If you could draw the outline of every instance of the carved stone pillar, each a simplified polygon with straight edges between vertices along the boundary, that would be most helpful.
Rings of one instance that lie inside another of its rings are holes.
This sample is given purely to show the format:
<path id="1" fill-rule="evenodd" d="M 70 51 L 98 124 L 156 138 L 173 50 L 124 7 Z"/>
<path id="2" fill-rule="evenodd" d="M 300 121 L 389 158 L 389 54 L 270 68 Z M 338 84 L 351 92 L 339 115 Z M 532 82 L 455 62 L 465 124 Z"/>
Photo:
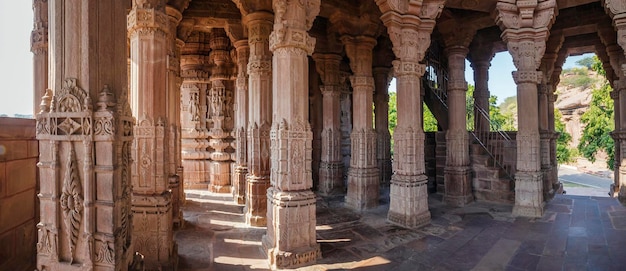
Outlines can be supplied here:
<path id="1" fill-rule="evenodd" d="M 31 51 L 33 54 L 33 90 L 34 94 L 33 99 L 33 115 L 35 116 L 40 110 L 41 99 L 47 88 L 48 84 L 48 0 L 33 0 L 33 11 L 34 27 L 31 33 Z"/>
<path id="2" fill-rule="evenodd" d="M 454 206 L 463 206 L 473 201 L 474 199 L 472 191 L 471 172 L 469 156 L 468 135 L 466 128 L 466 99 L 467 83 L 464 78 L 465 70 L 465 58 L 468 51 L 467 47 L 459 46 L 446 47 L 446 54 L 448 55 L 449 77 L 447 96 L 449 123 L 446 135 L 446 148 L 447 152 L 446 165 L 444 169 L 444 182 L 445 186 L 444 201 L 448 204 Z"/>
<path id="3" fill-rule="evenodd" d="M 484 110 L 483 112 L 489 113 L 489 102 L 490 94 L 488 86 L 490 62 L 494 54 L 492 54 L 485 58 L 473 57 L 471 65 L 474 71 L 474 78 L 475 86 L 473 98 L 475 106 Z M 482 114 L 476 109 L 474 109 L 474 130 L 486 132 L 490 131 L 490 125 L 489 121 L 481 116 Z M 485 117 L 489 117 L 488 113 Z"/>
<path id="4" fill-rule="evenodd" d="M 389 185 L 392 173 L 391 154 L 390 150 L 391 146 L 390 142 L 391 138 L 388 121 L 389 117 L 388 113 L 389 107 L 389 96 L 388 89 L 391 77 L 389 76 L 390 68 L 384 67 L 377 67 L 373 69 L 375 86 L 374 103 L 375 127 L 377 135 L 377 160 L 379 171 L 379 184 L 384 185 Z"/>
<path id="5" fill-rule="evenodd" d="M 235 100 L 235 122 L 236 126 L 235 130 L 236 144 L 236 157 L 233 181 L 233 195 L 234 199 L 237 204 L 245 204 L 246 190 L 246 175 L 248 174 L 247 137 L 248 111 L 248 75 L 247 68 L 250 51 L 247 38 L 234 42 L 237 53 L 237 71 Z"/>
<path id="6" fill-rule="evenodd" d="M 130 39 L 131 75 L 131 87 L 133 115 L 137 118 L 133 148 L 133 167 L 132 174 L 133 194 L 132 198 L 133 226 L 132 239 L 135 249 L 145 256 L 146 269 L 173 268 L 176 264 L 177 255 L 172 232 L 172 194 L 169 188 L 169 154 L 167 149 L 170 135 L 169 131 L 170 123 L 167 110 L 167 80 L 168 16 L 165 11 L 165 0 L 148 2 L 144 1 L 133 1 L 133 6 L 128 15 L 128 31 Z"/>
<path id="7" fill-rule="evenodd" d="M 210 78 L 211 86 L 207 94 L 207 104 L 209 111 L 209 119 L 212 126 L 209 130 L 209 145 L 212 150 L 210 154 L 210 178 L 209 191 L 217 193 L 230 193 L 230 154 L 225 151 L 229 144 L 226 140 L 229 135 L 225 122 L 229 112 L 229 107 L 232 102 L 229 97 L 233 97 L 231 88 L 228 88 L 229 84 L 230 74 L 228 69 L 231 62 L 229 48 L 229 39 L 223 29 L 213 29 L 210 35 L 210 46 L 211 50 L 209 58 L 211 59 L 213 66 Z"/>
<path id="8" fill-rule="evenodd" d="M 172 212 L 174 224 L 180 226 L 183 220 L 182 212 L 180 209 L 184 196 L 182 176 L 182 164 L 180 144 L 181 140 L 181 89 L 180 66 L 180 48 L 177 43 L 176 32 L 177 27 L 182 18 L 182 13 L 172 6 L 167 6 L 166 11 L 169 21 L 168 51 L 167 92 L 167 105 L 168 119 L 172 122 L 167 132 L 169 133 L 168 152 L 170 153 L 168 162 L 169 182 L 169 187 L 172 193 Z"/>
<path id="9" fill-rule="evenodd" d="M 273 7 L 275 15 L 274 30 L 270 36 L 270 48 L 274 54 L 272 62 L 273 88 L 273 124 L 271 130 L 271 186 L 268 190 L 267 234 L 263 238 L 262 242 L 272 269 L 296 267 L 313 263 L 321 256 L 320 248 L 316 241 L 316 216 L 315 212 L 316 204 L 315 195 L 311 190 L 312 185 L 311 164 L 312 134 L 308 120 L 308 57 L 313 51 L 315 41 L 307 32 L 319 12 L 320 0 L 287 1 L 283 0 L 274 0 Z M 283 76 L 288 73 L 292 76 Z"/>
<path id="10" fill-rule="evenodd" d="M 209 134 L 206 124 L 207 120 L 207 103 L 206 94 L 208 89 L 209 79 L 209 73 L 205 70 L 206 60 L 203 49 L 205 41 L 205 33 L 200 33 L 196 32 L 186 41 L 181 57 L 181 76 L 182 80 L 181 91 L 181 136 L 182 146 L 181 150 L 182 164 L 184 168 L 184 187 L 187 189 L 208 189 L 209 173 L 210 164 L 209 163 L 208 140 Z"/>
<path id="11" fill-rule="evenodd" d="M 549 200 L 554 196 L 553 181 L 551 178 L 551 161 L 550 142 L 553 136 L 554 132 L 549 130 L 549 116 L 548 112 L 549 108 L 548 91 L 548 86 L 545 82 L 538 84 L 538 107 L 539 121 L 540 143 L 540 149 L 541 169 L 543 177 L 543 196 L 545 201 Z"/>
<path id="12" fill-rule="evenodd" d="M 431 217 L 428 208 L 427 176 L 425 174 L 424 146 L 425 137 L 423 129 L 423 119 L 414 117 L 422 115 L 423 103 L 421 93 L 421 78 L 425 72 L 425 65 L 419 63 L 424 57 L 426 51 L 430 45 L 430 36 L 435 24 L 435 20 L 443 9 L 442 1 L 425 1 L 422 10 L 404 10 L 395 5 L 391 5 L 388 1 L 376 1 L 383 14 L 381 18 L 386 27 L 393 44 L 393 51 L 398 59 L 393 62 L 394 74 L 396 76 L 398 121 L 394 134 L 394 151 L 393 172 L 390 189 L 390 207 L 388 215 L 388 221 L 409 228 L 418 227 L 429 223 Z M 420 17 L 419 23 L 415 20 L 416 16 Z"/>
<path id="13" fill-rule="evenodd" d="M 614 84 L 618 91 L 619 95 L 619 101 L 614 108 L 616 125 L 613 135 L 615 142 L 615 159 L 619 158 L 620 160 L 626 157 L 626 118 L 622 117 L 626 115 L 626 62 L 624 57 L 617 58 L 613 56 L 611 58 L 612 66 L 620 81 Z M 611 0 L 604 3 L 608 14 L 612 17 L 614 25 L 617 31 L 617 44 L 622 48 L 622 52 L 626 57 L 626 2 Z M 626 189 L 624 189 L 626 177 L 626 164 L 619 161 L 620 165 L 615 178 L 616 182 L 614 185 L 613 191 L 617 190 L 618 198 L 622 203 L 626 203 Z M 607 51 L 613 51 L 607 45 Z M 620 65 L 612 65 L 617 61 Z"/>
<path id="14" fill-rule="evenodd" d="M 247 178 L 246 195 L 246 224 L 254 226 L 265 226 L 268 205 L 267 190 L 270 186 L 270 131 L 272 123 L 272 53 L 269 48 L 269 41 L 274 19 L 272 14 L 265 12 L 255 12 L 244 17 L 244 23 L 248 26 L 250 53 L 248 65 L 249 83 L 248 138 L 248 167 L 249 173 Z"/>
<path id="15" fill-rule="evenodd" d="M 540 4 L 536 2 L 520 2 L 515 3 L 498 2 L 496 6 L 496 22 L 503 31 L 502 36 L 507 45 L 517 70 L 512 73 L 517 86 L 518 113 L 519 117 L 517 139 L 517 170 L 515 176 L 516 181 L 515 188 L 515 203 L 512 214 L 519 216 L 541 217 L 543 213 L 544 202 L 543 197 L 543 176 L 541 170 L 541 153 L 539 129 L 539 117 L 536 108 L 538 104 L 537 84 L 541 83 L 542 73 L 538 71 L 545 50 L 549 27 L 554 22 L 556 9 L 556 1 L 545 1 Z"/>
<path id="16" fill-rule="evenodd" d="M 313 58 L 316 63 L 316 68 L 320 76 L 323 83 L 322 90 L 323 99 L 322 103 L 323 111 L 322 149 L 320 166 L 318 192 L 323 195 L 330 195 L 343 192 L 343 172 L 344 168 L 341 158 L 341 139 L 340 116 L 340 98 L 341 94 L 340 79 L 340 72 L 339 68 L 342 58 L 339 54 L 314 54 Z"/>
<path id="17" fill-rule="evenodd" d="M 50 53 L 49 88 L 42 100 L 37 120 L 36 132 L 39 143 L 39 184 L 40 220 L 38 224 L 37 270 L 124 270 L 128 268 L 135 250 L 131 242 L 131 149 L 133 137 L 133 120 L 127 98 L 126 53 L 126 19 L 127 4 L 119 1 L 98 2 L 94 1 L 65 1 L 49 0 L 50 26 L 49 39 L 52 49 Z M 70 8 L 81 12 L 66 12 Z"/>
<path id="18" fill-rule="evenodd" d="M 550 171 L 548 172 L 551 183 L 551 189 L 554 191 L 553 194 L 563 194 L 563 184 L 559 181 L 558 174 L 558 163 L 556 155 L 557 150 L 556 146 L 559 135 L 555 130 L 555 115 L 554 113 L 555 109 L 554 105 L 557 98 L 557 95 L 552 91 L 556 89 L 551 83 L 548 88 L 549 89 L 548 98 L 548 131 L 551 131 L 551 136 L 549 141 L 550 157 Z"/>
<path id="19" fill-rule="evenodd" d="M 373 101 L 374 82 L 372 74 L 372 51 L 377 42 L 374 38 L 366 36 L 359 36 L 353 37 L 345 36 L 341 38 L 346 48 L 347 55 L 350 59 L 350 64 L 353 74 L 350 79 L 353 90 L 353 129 L 351 135 L 351 148 L 352 152 L 350 166 L 348 173 L 348 190 L 345 203 L 352 209 L 361 210 L 378 207 L 379 183 L 376 149 L 376 133 L 373 129 L 373 113 L 372 109 Z"/>

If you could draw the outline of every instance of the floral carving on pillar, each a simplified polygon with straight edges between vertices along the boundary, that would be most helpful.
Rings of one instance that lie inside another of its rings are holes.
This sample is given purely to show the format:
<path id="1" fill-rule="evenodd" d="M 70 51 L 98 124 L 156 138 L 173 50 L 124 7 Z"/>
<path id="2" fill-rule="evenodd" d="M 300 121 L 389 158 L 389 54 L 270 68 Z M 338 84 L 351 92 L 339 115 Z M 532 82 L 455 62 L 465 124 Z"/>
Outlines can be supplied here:
<path id="1" fill-rule="evenodd" d="M 67 234 L 69 240 L 70 256 L 70 265 L 74 260 L 74 256 L 83 214 L 83 193 L 81 185 L 81 180 L 78 174 L 76 155 L 72 144 L 70 144 L 70 149 L 67 162 L 66 170 L 63 182 L 62 192 L 60 198 L 60 205 L 64 215 Z"/>

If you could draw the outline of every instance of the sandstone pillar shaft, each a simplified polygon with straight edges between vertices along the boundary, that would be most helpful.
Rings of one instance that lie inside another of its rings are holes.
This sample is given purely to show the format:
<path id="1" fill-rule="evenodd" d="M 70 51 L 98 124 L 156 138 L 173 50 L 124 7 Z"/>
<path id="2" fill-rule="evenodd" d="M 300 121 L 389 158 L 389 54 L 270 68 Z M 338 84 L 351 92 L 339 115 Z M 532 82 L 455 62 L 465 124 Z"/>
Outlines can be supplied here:
<path id="1" fill-rule="evenodd" d="M 308 119 L 308 56 L 312 53 L 316 42 L 307 32 L 319 12 L 320 0 L 289 1 L 283 0 L 274 0 L 273 5 L 275 14 L 274 29 L 270 37 L 270 48 L 274 54 L 272 59 L 273 91 L 273 123 L 271 131 L 271 186 L 268 190 L 267 234 L 263 238 L 263 246 L 267 252 L 272 269 L 294 267 L 313 263 L 322 256 L 316 240 L 315 194 L 311 191 L 312 183 L 311 166 L 312 134 Z"/>
<path id="2" fill-rule="evenodd" d="M 474 71 L 474 78 L 475 86 L 473 98 L 474 98 L 474 105 L 483 110 L 483 112 L 489 113 L 489 102 L 490 94 L 488 86 L 490 61 L 491 57 L 486 60 L 482 59 L 473 61 L 471 65 Z M 480 112 L 475 107 L 474 112 L 474 131 L 489 132 L 490 130 L 490 123 L 488 118 L 484 118 Z M 490 117 L 487 113 L 485 117 Z"/>
<path id="3" fill-rule="evenodd" d="M 538 84 L 538 108 L 539 120 L 540 142 L 540 149 L 541 169 L 543 177 L 543 192 L 544 200 L 550 200 L 554 195 L 553 182 L 551 172 L 552 171 L 551 162 L 550 142 L 554 133 L 549 130 L 549 113 L 548 86 L 546 83 Z"/>
<path id="4" fill-rule="evenodd" d="M 180 70 L 180 47 L 177 41 L 177 27 L 182 18 L 181 12 L 170 6 L 166 6 L 166 13 L 169 19 L 168 30 L 168 55 L 167 61 L 168 65 L 167 76 L 167 105 L 168 119 L 172 122 L 167 132 L 169 133 L 168 152 L 170 153 L 168 162 L 169 182 L 169 187 L 172 193 L 172 209 L 173 223 L 180 226 L 183 220 L 182 213 L 180 207 L 184 199 L 183 180 L 182 182 L 183 173 L 181 153 L 181 94 L 180 89 L 181 85 Z"/>
<path id="5" fill-rule="evenodd" d="M 339 68 L 342 58 L 339 54 L 315 54 L 313 58 L 316 62 L 316 67 L 321 77 L 323 83 L 322 90 L 323 121 L 321 164 L 320 162 L 318 192 L 323 195 L 330 195 L 343 192 L 343 171 L 344 169 L 341 157 L 340 100 L 341 95 L 340 76 L 340 72 Z"/>
<path id="6" fill-rule="evenodd" d="M 209 74 L 205 69 L 207 62 L 206 58 L 201 50 L 204 46 L 205 38 L 203 34 L 196 33 L 190 37 L 186 44 L 181 56 L 181 76 L 182 80 L 181 91 L 181 111 L 180 115 L 181 123 L 181 150 L 182 164 L 184 168 L 184 187 L 187 189 L 208 189 L 209 175 L 210 167 L 208 147 L 209 147 L 209 132 L 206 126 L 207 120 L 207 100 L 206 95 L 209 88 Z"/>
<path id="7" fill-rule="evenodd" d="M 246 224 L 256 226 L 265 226 L 268 207 L 267 190 L 270 186 L 270 131 L 272 123 L 272 53 L 269 48 L 270 34 L 272 30 L 274 16 L 266 12 L 255 12 L 244 17 L 244 21 L 248 26 L 250 53 L 248 64 L 249 86 L 248 134 L 247 138 L 248 156 L 248 172 L 246 191 Z"/>
<path id="8" fill-rule="evenodd" d="M 391 179 L 390 192 L 390 206 L 388 214 L 388 221 L 409 228 L 418 227 L 430 222 L 431 217 L 428 208 L 428 197 L 427 184 L 428 178 L 425 174 L 424 146 L 425 138 L 422 118 L 417 116 L 422 116 L 423 102 L 421 94 L 421 78 L 425 72 L 425 65 L 420 63 L 424 57 L 426 51 L 430 45 L 430 37 L 435 24 L 435 20 L 439 15 L 443 6 L 443 1 L 424 1 L 422 10 L 404 11 L 386 1 L 376 1 L 383 14 L 381 18 L 386 27 L 393 44 L 393 51 L 398 59 L 393 62 L 394 73 L 396 77 L 397 97 L 397 125 L 393 135 L 394 145 L 393 174 Z M 417 16 L 421 20 L 414 20 Z"/>
<path id="9" fill-rule="evenodd" d="M 230 113 L 229 106 L 231 105 L 232 91 L 229 82 L 230 75 L 228 67 L 231 62 L 229 48 L 229 39 L 223 29 L 213 29 L 210 35 L 210 58 L 213 62 L 212 72 L 210 78 L 211 85 L 207 95 L 208 103 L 210 125 L 213 124 L 209 131 L 209 145 L 212 150 L 210 154 L 210 178 L 209 191 L 217 193 L 230 193 L 230 155 L 225 149 L 230 146 L 226 140 L 229 135 L 226 125 L 227 118 Z"/>
<path id="10" fill-rule="evenodd" d="M 463 206 L 474 200 L 472 191 L 471 172 L 469 156 L 468 135 L 466 128 L 466 99 L 467 83 L 464 78 L 465 68 L 465 58 L 468 51 L 467 47 L 461 46 L 452 46 L 445 49 L 448 56 L 449 73 L 448 94 L 447 102 L 448 104 L 448 116 L 449 123 L 446 135 L 446 148 L 447 152 L 446 165 L 444 169 L 444 178 L 445 188 L 444 201 L 448 204 L 454 206 Z"/>
<path id="11" fill-rule="evenodd" d="M 626 118 L 622 117 L 626 115 L 626 62 L 624 57 L 620 56 L 619 61 L 613 57 L 611 61 L 618 61 L 618 65 L 612 65 L 615 71 L 618 75 L 619 80 L 616 85 L 619 94 L 619 101 L 614 108 L 616 125 L 614 135 L 616 149 L 615 150 L 616 162 L 618 157 L 620 163 L 618 172 L 615 176 L 616 181 L 613 190 L 617 190 L 618 198 L 622 203 L 626 203 L 626 189 L 624 189 L 626 177 L 626 164 L 623 160 L 626 156 Z M 606 1 L 605 6 L 608 14 L 612 17 L 614 25 L 617 31 L 617 44 L 622 48 L 622 52 L 626 57 L 626 40 L 623 38 L 626 34 L 626 5 L 620 1 Z M 613 51 L 607 45 L 607 50 Z"/>
<path id="12" fill-rule="evenodd" d="M 347 55 L 350 59 L 350 64 L 353 74 L 350 79 L 353 90 L 353 129 L 351 135 L 351 160 L 348 175 L 348 190 L 345 203 L 351 208 L 357 210 L 364 210 L 378 206 L 379 188 L 379 182 L 376 149 L 376 133 L 373 128 L 373 112 L 372 107 L 373 103 L 374 81 L 372 74 L 372 51 L 377 42 L 374 38 L 366 36 L 359 36 L 353 37 L 345 36 L 341 38 L 345 46 Z"/>
<path id="13" fill-rule="evenodd" d="M 388 113 L 389 109 L 389 95 L 388 90 L 391 76 L 389 76 L 390 68 L 384 67 L 377 67 L 373 69 L 375 86 L 374 102 L 375 128 L 377 135 L 377 162 L 379 170 L 379 183 L 382 185 L 389 185 L 392 173 L 391 154 L 391 143 L 390 145 L 391 136 L 389 130 L 389 117 Z"/>
<path id="14" fill-rule="evenodd" d="M 542 73 L 538 71 L 546 48 L 546 41 L 548 37 L 548 30 L 555 19 L 556 1 L 547 1 L 540 4 L 536 3 L 519 2 L 515 3 L 498 2 L 496 6 L 496 23 L 503 31 L 502 37 L 506 43 L 517 70 L 513 72 L 513 77 L 517 85 L 518 117 L 519 115 L 517 139 L 517 170 L 515 176 L 515 203 L 512 214 L 519 216 L 541 217 L 543 213 L 544 202 L 543 187 L 543 175 L 541 171 L 541 152 L 539 126 L 539 115 L 536 109 L 538 104 L 538 92 L 537 85 L 542 82 Z"/>
<path id="15" fill-rule="evenodd" d="M 41 99 L 48 87 L 48 1 L 40 0 L 33 0 L 33 11 L 34 27 L 31 33 L 31 51 L 33 54 L 33 103 L 33 117 L 40 111 L 40 107 Z"/>
<path id="16" fill-rule="evenodd" d="M 245 204 L 246 198 L 246 175 L 248 174 L 247 137 L 248 113 L 249 108 L 248 93 L 248 76 L 247 67 L 249 59 L 250 51 L 247 39 L 243 39 L 234 43 L 237 54 L 237 71 L 235 100 L 235 133 L 237 150 L 236 151 L 235 165 L 232 183 L 233 189 L 233 195 L 234 199 L 237 204 Z"/>
<path id="17" fill-rule="evenodd" d="M 169 188 L 169 154 L 167 147 L 169 142 L 171 120 L 168 119 L 167 70 L 168 26 L 169 20 L 165 10 L 165 1 L 161 0 L 156 3 L 150 3 L 142 1 L 134 1 L 133 6 L 128 16 L 128 31 L 130 38 L 131 76 L 132 111 L 138 122 L 134 128 L 135 136 L 133 147 L 133 168 L 132 172 L 133 194 L 132 200 L 133 224 L 132 240 L 136 250 L 145 256 L 146 269 L 174 268 L 177 256 L 172 233 L 172 194 Z"/>
<path id="18" fill-rule="evenodd" d="M 120 1 L 66 1 L 48 0 L 49 16 L 50 68 L 48 90 L 43 98 L 37 120 L 36 132 L 39 143 L 39 184 L 40 220 L 38 224 L 37 270 L 126 270 L 131 263 L 134 250 L 130 236 L 132 230 L 130 202 L 131 176 L 131 149 L 133 137 L 133 120 L 127 98 L 126 55 L 126 19 L 127 4 Z M 36 10 L 47 1 L 35 1 Z M 38 69 L 38 80 L 45 79 Z"/>

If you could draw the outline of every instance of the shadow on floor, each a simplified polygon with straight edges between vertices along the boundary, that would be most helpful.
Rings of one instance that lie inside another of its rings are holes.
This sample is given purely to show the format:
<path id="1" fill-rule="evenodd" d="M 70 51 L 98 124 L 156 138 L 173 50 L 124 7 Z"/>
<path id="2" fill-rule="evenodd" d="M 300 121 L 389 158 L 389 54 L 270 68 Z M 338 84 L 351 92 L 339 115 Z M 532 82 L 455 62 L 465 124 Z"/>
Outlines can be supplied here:
<path id="1" fill-rule="evenodd" d="M 418 229 L 405 229 L 386 222 L 388 199 L 383 196 L 380 207 L 360 213 L 356 213 L 344 207 L 342 197 L 328 198 L 317 198 L 317 235 L 323 257 L 315 265 L 304 267 L 297 270 L 540 270 L 620 270 L 626 263 L 626 210 L 616 199 L 565 195 L 559 195 L 546 205 L 544 217 L 536 219 L 511 217 L 511 206 L 485 203 L 475 203 L 463 208 L 451 208 L 442 204 L 439 196 L 433 194 L 428 198 L 433 223 Z M 243 207 L 233 204 L 232 197 L 188 190 L 187 203 L 184 207 L 185 227 L 175 233 L 180 255 L 180 270 L 268 270 L 266 257 L 261 250 L 261 238 L 266 228 L 249 228 L 244 225 Z"/>

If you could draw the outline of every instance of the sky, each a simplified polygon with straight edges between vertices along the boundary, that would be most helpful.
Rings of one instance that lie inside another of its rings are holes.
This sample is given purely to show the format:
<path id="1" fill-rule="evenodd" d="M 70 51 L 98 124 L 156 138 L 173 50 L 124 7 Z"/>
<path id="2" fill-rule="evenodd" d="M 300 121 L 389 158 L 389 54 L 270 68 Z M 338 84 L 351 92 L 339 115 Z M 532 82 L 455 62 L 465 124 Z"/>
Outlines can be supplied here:
<path id="1" fill-rule="evenodd" d="M 7 114 L 12 117 L 15 113 L 29 115 L 33 112 L 32 54 L 30 51 L 30 34 L 33 27 L 32 0 L 0 0 L 0 81 L 3 85 L 0 89 L 0 114 Z"/>
<path id="2" fill-rule="evenodd" d="M 11 116 L 17 114 L 32 115 L 33 88 L 32 77 L 33 72 L 32 65 L 32 54 L 30 50 L 30 33 L 33 27 L 32 0 L 18 0 L 12 1 L 0 0 L 0 80 L 3 84 L 0 90 L 0 114 L 7 114 Z M 516 96 L 516 87 L 513 81 L 511 73 L 515 68 L 509 52 L 502 52 L 495 55 L 489 71 L 489 87 L 491 94 L 498 96 L 498 105 L 507 97 Z M 568 57 L 563 69 L 575 66 L 575 61 L 594 54 L 581 55 L 583 56 Z M 466 80 L 469 84 L 473 84 L 473 70 L 466 60 Z M 393 82 L 390 91 L 395 91 L 395 82 Z"/>

